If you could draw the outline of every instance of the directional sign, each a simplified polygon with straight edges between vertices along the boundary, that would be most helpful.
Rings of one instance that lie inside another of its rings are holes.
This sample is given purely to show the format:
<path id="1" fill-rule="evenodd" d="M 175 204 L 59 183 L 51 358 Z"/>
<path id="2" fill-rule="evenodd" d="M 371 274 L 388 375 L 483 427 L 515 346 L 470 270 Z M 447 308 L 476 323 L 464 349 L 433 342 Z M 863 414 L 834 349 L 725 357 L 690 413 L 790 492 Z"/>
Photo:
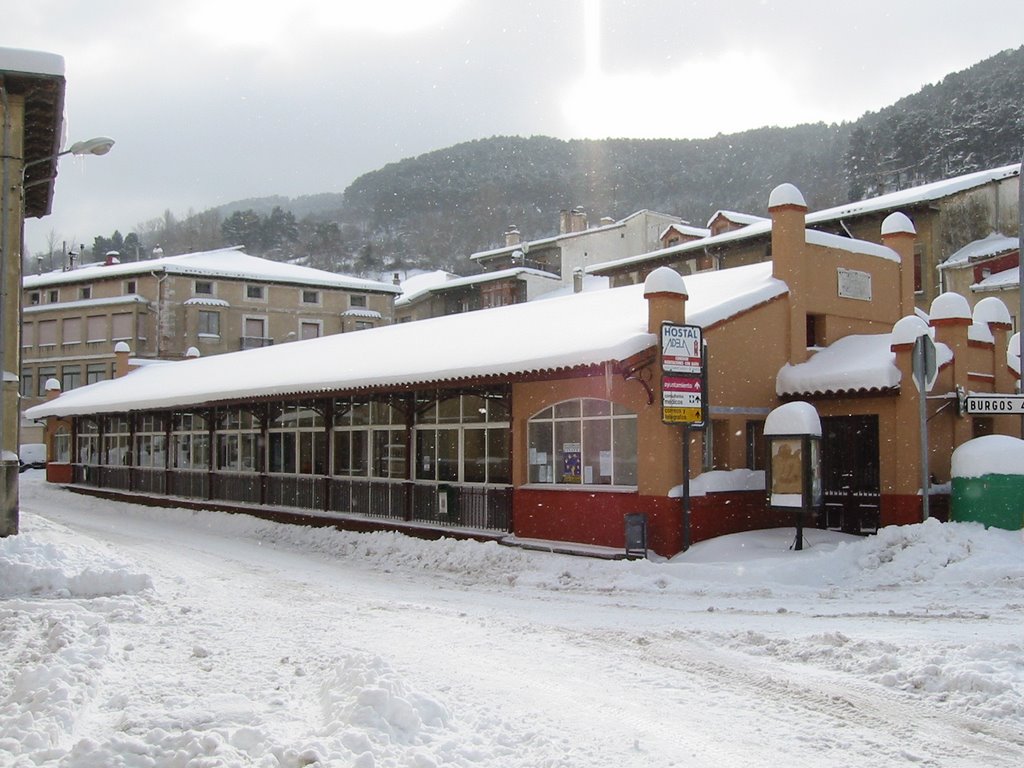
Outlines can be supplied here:
<path id="1" fill-rule="evenodd" d="M 929 334 L 921 334 L 915 341 L 912 360 L 912 375 L 915 385 L 919 391 L 926 392 L 930 391 L 936 380 L 938 371 L 935 345 Z"/>
<path id="2" fill-rule="evenodd" d="M 972 415 L 987 415 L 1024 414 L 1024 395 L 970 395 L 965 398 L 965 413 Z"/>
<path id="3" fill-rule="evenodd" d="M 675 424 L 693 424 L 703 422 L 703 403 L 702 380 L 700 376 L 671 376 L 665 375 L 662 382 L 662 388 L 663 422 Z"/>
<path id="4" fill-rule="evenodd" d="M 662 368 L 664 373 L 687 374 L 699 376 L 702 370 L 702 334 L 700 326 L 668 323 L 661 323 Z"/>

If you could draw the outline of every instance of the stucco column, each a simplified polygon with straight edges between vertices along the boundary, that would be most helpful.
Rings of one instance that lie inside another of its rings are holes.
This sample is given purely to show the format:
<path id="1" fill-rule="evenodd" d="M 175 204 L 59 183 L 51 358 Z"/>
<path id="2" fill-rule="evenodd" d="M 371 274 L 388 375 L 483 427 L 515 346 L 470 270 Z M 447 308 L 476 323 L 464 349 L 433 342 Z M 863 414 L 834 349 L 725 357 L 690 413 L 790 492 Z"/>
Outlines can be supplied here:
<path id="1" fill-rule="evenodd" d="M 961 389 L 967 392 L 969 384 L 969 343 L 968 336 L 969 328 L 973 321 L 971 311 L 967 300 L 958 294 L 948 292 L 939 295 L 931 304 L 930 323 L 935 330 L 935 341 L 949 347 L 953 355 L 951 385 L 954 391 Z M 951 450 L 972 437 L 972 424 L 969 418 L 957 416 L 954 411 L 952 427 L 952 443 Z"/>
<path id="2" fill-rule="evenodd" d="M 797 364 L 807 361 L 807 317 L 803 273 L 805 268 L 806 220 L 807 206 L 802 195 L 794 185 L 786 183 L 778 186 L 771 192 L 768 209 L 772 220 L 771 242 L 773 277 L 785 282 L 788 287 L 789 326 L 787 330 L 790 363 Z"/>
<path id="3" fill-rule="evenodd" d="M 916 229 L 910 219 L 904 213 L 896 212 L 886 217 L 881 226 L 881 243 L 890 248 L 900 256 L 900 306 L 899 311 L 901 318 L 914 313 L 914 247 L 916 240 Z"/>

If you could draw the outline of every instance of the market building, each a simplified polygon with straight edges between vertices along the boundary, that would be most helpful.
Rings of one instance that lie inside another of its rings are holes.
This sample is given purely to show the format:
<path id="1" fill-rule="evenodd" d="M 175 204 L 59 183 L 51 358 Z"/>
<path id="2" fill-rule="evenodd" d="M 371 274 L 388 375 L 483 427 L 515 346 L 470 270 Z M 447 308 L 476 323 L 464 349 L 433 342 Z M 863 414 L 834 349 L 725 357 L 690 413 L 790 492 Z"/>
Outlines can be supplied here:
<path id="1" fill-rule="evenodd" d="M 166 504 L 191 504 L 357 529 L 389 528 L 427 535 L 462 535 L 585 552 L 623 550 L 625 516 L 640 513 L 647 522 L 647 549 L 668 557 L 697 541 L 730 532 L 791 524 L 790 512 L 768 508 L 764 488 L 764 421 L 773 408 L 795 399 L 811 402 L 821 416 L 825 509 L 817 523 L 856 532 L 921 520 L 919 396 L 911 381 L 911 350 L 918 334 L 933 334 L 940 364 L 929 410 L 929 460 L 937 483 L 948 479 L 952 449 L 974 435 L 1014 430 L 1014 417 L 967 418 L 957 408 L 958 391 L 1012 392 L 1018 363 L 1008 358 L 1010 318 L 986 304 L 975 318 L 962 296 L 938 296 L 929 325 L 916 316 L 913 285 L 914 226 L 901 212 L 882 221 L 878 244 L 806 229 L 807 209 L 800 191 L 788 184 L 776 188 L 769 201 L 771 260 L 683 277 L 669 268 L 653 271 L 642 284 L 576 294 L 148 368 L 58 396 L 29 410 L 28 417 L 48 420 L 49 479 L 92 492 Z M 703 430 L 663 420 L 660 332 L 664 322 L 699 327 L 707 344 Z M 689 490 L 689 516 L 678 498 L 680 485 Z"/>

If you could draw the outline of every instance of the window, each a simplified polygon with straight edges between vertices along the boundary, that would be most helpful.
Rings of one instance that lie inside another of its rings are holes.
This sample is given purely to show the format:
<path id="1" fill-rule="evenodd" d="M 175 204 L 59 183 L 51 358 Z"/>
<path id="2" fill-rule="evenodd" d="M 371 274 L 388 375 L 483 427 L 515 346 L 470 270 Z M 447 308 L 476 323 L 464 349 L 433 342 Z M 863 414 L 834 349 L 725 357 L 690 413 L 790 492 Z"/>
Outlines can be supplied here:
<path id="1" fill-rule="evenodd" d="M 82 300 L 86 300 L 91 299 L 91 286 L 82 286 L 79 291 L 79 298 Z"/>
<path id="2" fill-rule="evenodd" d="M 124 294 L 132 294 L 136 293 L 137 289 L 137 284 L 135 280 L 127 280 L 124 285 Z"/>
<path id="3" fill-rule="evenodd" d="M 824 319 L 821 315 L 806 314 L 806 346 L 809 348 L 824 346 Z"/>
<path id="4" fill-rule="evenodd" d="M 56 367 L 52 366 L 42 366 L 38 368 L 37 388 L 36 395 L 39 397 L 46 397 L 46 382 L 52 378 L 56 378 Z"/>
<path id="5" fill-rule="evenodd" d="M 91 384 L 108 379 L 107 378 L 107 366 L 103 363 L 97 363 L 93 364 L 88 364 L 86 371 L 86 384 Z"/>
<path id="6" fill-rule="evenodd" d="M 35 391 L 33 388 L 33 370 L 30 368 L 23 368 L 21 374 L 19 392 L 22 397 L 31 397 L 35 395 Z"/>
<path id="7" fill-rule="evenodd" d="M 367 296 L 355 294 L 349 296 L 349 306 L 352 308 L 367 308 Z"/>
<path id="8" fill-rule="evenodd" d="M 53 462 L 65 464 L 70 463 L 71 453 L 71 434 L 67 426 L 62 424 L 58 426 L 53 436 Z"/>
<path id="9" fill-rule="evenodd" d="M 40 291 L 35 291 L 30 293 L 30 305 L 36 306 L 40 303 Z"/>
<path id="10" fill-rule="evenodd" d="M 100 449 L 98 424 L 92 420 L 81 419 L 77 421 L 76 444 L 77 463 L 95 465 L 100 464 Z"/>
<path id="11" fill-rule="evenodd" d="M 221 425 L 216 434 L 217 446 L 216 444 L 217 470 L 229 472 L 251 472 L 260 471 L 262 466 L 260 454 L 261 452 L 260 427 L 258 422 L 251 413 L 240 409 L 235 409 L 222 414 Z"/>
<path id="12" fill-rule="evenodd" d="M 131 313 L 117 313 L 112 316 L 112 340 L 128 340 L 132 339 L 133 322 Z"/>
<path id="13" fill-rule="evenodd" d="M 205 295 L 212 296 L 214 293 L 214 285 L 212 281 L 200 280 L 196 280 L 194 283 L 194 293 L 197 295 Z"/>
<path id="14" fill-rule="evenodd" d="M 306 304 L 320 304 L 320 291 L 316 290 L 302 290 L 302 302 Z"/>
<path id="15" fill-rule="evenodd" d="M 608 401 L 587 398 L 565 401 L 542 411 L 528 421 L 529 479 L 530 483 L 577 485 L 609 485 L 636 486 L 637 438 L 636 415 L 619 405 Z"/>
<path id="16" fill-rule="evenodd" d="M 206 425 L 206 421 L 200 414 L 185 413 L 178 415 L 171 438 L 172 439 L 171 454 L 174 468 L 185 470 L 205 470 L 209 469 L 210 449 L 209 436 Z"/>
<path id="17" fill-rule="evenodd" d="M 22 324 L 22 348 L 30 348 L 34 346 L 35 340 L 35 326 L 32 322 L 27 322 Z"/>
<path id="18" fill-rule="evenodd" d="M 261 301 L 265 299 L 265 290 L 264 286 L 250 284 L 246 286 L 246 296 L 248 299 Z"/>
<path id="19" fill-rule="evenodd" d="M 101 459 L 103 463 L 109 466 L 122 466 L 131 464 L 131 442 L 130 425 L 128 419 L 123 416 L 115 416 L 107 418 L 106 429 L 103 438 L 102 454 Z"/>
<path id="20" fill-rule="evenodd" d="M 212 336 L 220 336 L 220 313 L 216 311 L 200 310 L 198 314 L 198 327 L 197 331 L 199 335 Z"/>
<path id="21" fill-rule="evenodd" d="M 45 320 L 38 322 L 38 344 L 40 347 L 47 346 L 55 346 L 57 342 L 57 320 Z"/>
<path id="22" fill-rule="evenodd" d="M 63 365 L 62 370 L 61 386 L 64 393 L 82 385 L 82 377 L 81 365 Z"/>
<path id="23" fill-rule="evenodd" d="M 915 293 L 919 293 L 923 292 L 923 270 L 922 266 L 923 260 L 923 253 L 920 245 L 915 245 L 914 256 L 914 289 Z"/>
<path id="24" fill-rule="evenodd" d="M 49 295 L 48 299 L 49 303 L 58 303 L 59 299 L 59 289 L 54 289 L 49 291 Z"/>
<path id="25" fill-rule="evenodd" d="M 139 419 L 135 437 L 135 464 L 139 467 L 153 469 L 166 469 L 166 442 L 165 421 L 160 415 L 146 414 Z"/>
<path id="26" fill-rule="evenodd" d="M 326 441 L 323 418 L 317 410 L 299 405 L 288 405 L 270 423 L 268 431 L 269 446 L 268 472 L 310 475 L 326 475 L 327 458 Z"/>
<path id="27" fill-rule="evenodd" d="M 501 393 L 482 393 L 457 395 L 427 403 L 417 403 L 419 416 L 415 430 L 415 476 L 417 480 L 446 482 L 511 484 L 509 409 L 507 397 Z"/>
<path id="28" fill-rule="evenodd" d="M 333 434 L 335 449 L 334 474 L 342 476 L 370 476 L 378 478 L 407 479 L 405 418 L 401 411 L 387 403 L 378 401 L 365 401 L 344 399 L 336 401 Z"/>
<path id="29" fill-rule="evenodd" d="M 319 321 L 300 321 L 300 339 L 307 339 L 320 337 L 322 334 L 322 323 Z"/>
<path id="30" fill-rule="evenodd" d="M 65 345 L 79 344 L 82 340 L 82 320 L 79 316 L 74 318 L 66 318 L 62 320 L 62 343 Z"/>
<path id="31" fill-rule="evenodd" d="M 107 341 L 107 317 L 102 315 L 97 316 L 88 316 L 86 323 L 86 341 L 90 343 L 103 342 Z"/>

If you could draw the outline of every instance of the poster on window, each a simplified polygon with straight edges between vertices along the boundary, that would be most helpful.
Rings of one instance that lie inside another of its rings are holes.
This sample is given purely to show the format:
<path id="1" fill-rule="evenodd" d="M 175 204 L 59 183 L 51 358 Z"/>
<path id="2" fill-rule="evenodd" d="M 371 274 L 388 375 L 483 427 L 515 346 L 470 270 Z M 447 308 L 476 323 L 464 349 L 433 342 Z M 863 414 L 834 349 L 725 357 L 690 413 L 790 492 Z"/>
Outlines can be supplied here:
<path id="1" fill-rule="evenodd" d="M 803 507 L 803 463 L 801 451 L 802 442 L 800 438 L 773 440 L 771 451 L 771 506 L 792 507 Z"/>
<path id="2" fill-rule="evenodd" d="M 565 443 L 562 447 L 562 483 L 578 484 L 581 483 L 581 469 L 582 465 L 581 456 L 581 447 L 580 443 Z"/>

